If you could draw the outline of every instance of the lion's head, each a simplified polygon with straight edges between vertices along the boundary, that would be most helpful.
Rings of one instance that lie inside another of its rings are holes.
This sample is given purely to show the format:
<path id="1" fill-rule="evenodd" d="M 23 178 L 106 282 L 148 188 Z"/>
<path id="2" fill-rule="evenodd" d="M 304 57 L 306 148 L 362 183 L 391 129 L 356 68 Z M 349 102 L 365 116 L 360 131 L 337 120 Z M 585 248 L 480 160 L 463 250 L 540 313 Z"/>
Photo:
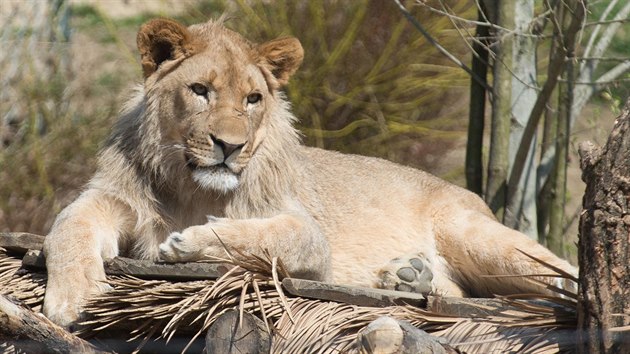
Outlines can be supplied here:
<path id="1" fill-rule="evenodd" d="M 137 39 L 145 79 L 144 90 L 145 119 L 150 121 L 137 123 L 153 135 L 160 135 L 151 142 L 143 141 L 145 150 L 156 149 L 146 154 L 160 154 L 157 164 L 169 164 L 170 170 L 188 170 L 193 181 L 203 189 L 224 192 L 234 190 L 239 184 L 240 176 L 265 139 L 273 122 L 274 110 L 283 105 L 282 96 L 278 94 L 278 89 L 285 84 L 303 61 L 303 49 L 296 38 L 282 38 L 258 45 L 251 43 L 238 34 L 225 28 L 219 20 L 187 27 L 169 19 L 155 19 L 141 26 Z"/>

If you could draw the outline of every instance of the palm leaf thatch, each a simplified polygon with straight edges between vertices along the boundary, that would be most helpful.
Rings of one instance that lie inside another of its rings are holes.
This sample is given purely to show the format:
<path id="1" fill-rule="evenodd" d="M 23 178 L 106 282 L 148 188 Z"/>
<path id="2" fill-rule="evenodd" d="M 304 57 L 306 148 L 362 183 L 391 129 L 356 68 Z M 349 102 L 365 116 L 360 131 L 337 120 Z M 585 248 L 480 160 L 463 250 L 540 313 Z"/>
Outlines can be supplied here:
<path id="1" fill-rule="evenodd" d="M 570 334 L 576 328 L 575 303 L 571 298 L 526 295 L 501 298 L 508 305 L 507 309 L 495 315 L 475 318 L 434 313 L 413 306 L 368 307 L 336 302 L 303 298 L 284 294 L 280 281 L 288 275 L 277 259 L 245 258 L 231 259 L 233 267 L 218 280 L 172 282 L 161 280 L 148 280 L 125 276 L 109 276 L 108 281 L 113 290 L 90 300 L 86 307 L 87 317 L 77 333 L 84 338 L 100 338 L 123 332 L 125 340 L 138 340 L 137 347 L 153 340 L 167 341 L 184 337 L 191 343 L 204 334 L 219 316 L 229 310 L 236 309 L 259 316 L 273 335 L 272 352 L 293 353 L 317 353 L 360 352 L 356 339 L 359 331 L 380 316 L 390 316 L 448 340 L 451 346 L 468 353 L 503 353 L 508 352 L 533 353 L 570 352 L 575 348 Z M 0 249 L 0 293 L 17 298 L 39 311 L 43 298 L 46 275 L 20 269 L 20 259 L 8 255 Z"/>
<path id="2" fill-rule="evenodd" d="M 43 302 L 43 297 L 45 292 L 46 278 L 45 273 L 34 272 L 30 272 L 22 268 L 22 258 L 9 256 L 4 248 L 0 247 L 0 294 L 10 296 L 19 300 L 30 307 L 37 312 L 41 311 L 41 306 Z"/>

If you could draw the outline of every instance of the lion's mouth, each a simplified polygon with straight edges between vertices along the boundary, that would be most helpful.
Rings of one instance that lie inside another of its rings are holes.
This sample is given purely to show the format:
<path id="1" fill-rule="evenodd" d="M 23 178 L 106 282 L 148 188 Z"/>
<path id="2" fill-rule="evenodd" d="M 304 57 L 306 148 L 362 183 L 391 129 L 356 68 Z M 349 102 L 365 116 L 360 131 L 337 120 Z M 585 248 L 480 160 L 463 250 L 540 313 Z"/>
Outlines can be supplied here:
<path id="1" fill-rule="evenodd" d="M 210 165 L 200 165 L 194 162 L 189 160 L 186 164 L 187 166 L 191 171 L 204 170 L 223 169 L 231 171 L 231 170 L 228 165 L 224 162 L 218 163 L 220 164 Z"/>

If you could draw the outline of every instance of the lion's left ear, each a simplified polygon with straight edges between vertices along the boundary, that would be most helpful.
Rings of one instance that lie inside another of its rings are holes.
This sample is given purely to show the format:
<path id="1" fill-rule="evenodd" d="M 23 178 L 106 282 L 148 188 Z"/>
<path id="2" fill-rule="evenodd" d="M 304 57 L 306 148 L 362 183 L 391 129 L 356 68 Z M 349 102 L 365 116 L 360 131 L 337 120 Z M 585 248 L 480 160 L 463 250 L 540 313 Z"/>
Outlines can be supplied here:
<path id="1" fill-rule="evenodd" d="M 291 75 L 297 70 L 303 61 L 304 53 L 303 49 L 298 39 L 290 37 L 276 39 L 259 45 L 256 49 L 260 57 L 269 68 L 276 81 L 279 86 L 283 86 L 287 84 Z"/>

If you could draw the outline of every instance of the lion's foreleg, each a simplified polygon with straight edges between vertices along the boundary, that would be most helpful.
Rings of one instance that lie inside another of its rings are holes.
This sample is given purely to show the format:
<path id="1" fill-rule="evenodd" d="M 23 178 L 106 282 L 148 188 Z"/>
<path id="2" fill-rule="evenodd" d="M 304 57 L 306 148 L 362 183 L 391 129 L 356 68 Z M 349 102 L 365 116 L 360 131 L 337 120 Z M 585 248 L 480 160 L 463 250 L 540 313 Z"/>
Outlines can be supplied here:
<path id="1" fill-rule="evenodd" d="M 91 295 L 105 291 L 108 287 L 102 282 L 106 279 L 103 267 L 103 259 L 116 256 L 118 252 L 118 238 L 121 228 L 126 223 L 129 213 L 121 212 L 117 202 L 95 191 L 88 191 L 63 211 L 57 218 L 51 231 L 45 240 L 44 245 L 48 277 L 43 309 L 45 315 L 54 322 L 63 326 L 69 326 L 78 319 L 83 301 Z"/>
<path id="2" fill-rule="evenodd" d="M 237 257 L 241 254 L 251 254 L 263 257 L 268 253 L 272 257 L 279 257 L 282 261 L 291 275 L 311 279 L 328 280 L 330 276 L 330 253 L 327 240 L 316 225 L 310 218 L 295 214 L 282 214 L 269 218 L 235 219 L 219 218 L 212 218 L 207 224 L 189 227 L 181 232 L 172 233 L 165 242 L 160 245 L 160 255 L 163 260 L 173 262 L 192 261 L 212 257 L 227 258 L 229 254 Z"/>

